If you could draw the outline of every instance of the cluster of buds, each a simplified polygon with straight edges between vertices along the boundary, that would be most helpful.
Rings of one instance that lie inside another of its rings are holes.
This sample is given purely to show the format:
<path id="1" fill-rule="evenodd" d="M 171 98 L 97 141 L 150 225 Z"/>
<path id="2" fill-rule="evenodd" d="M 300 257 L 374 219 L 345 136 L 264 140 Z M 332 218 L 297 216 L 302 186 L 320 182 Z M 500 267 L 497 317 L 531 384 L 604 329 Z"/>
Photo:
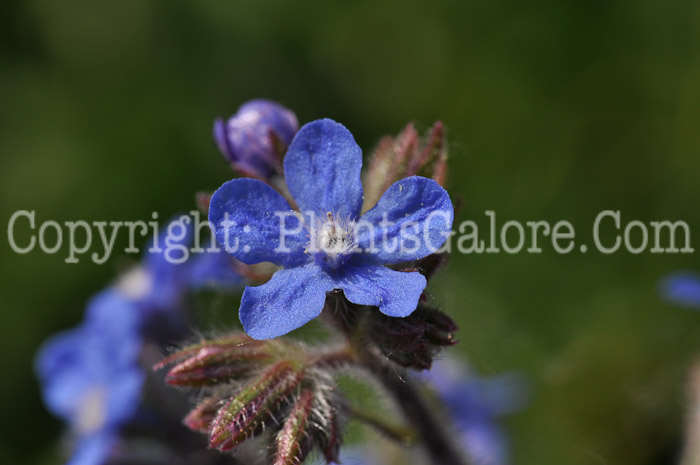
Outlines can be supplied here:
<path id="1" fill-rule="evenodd" d="M 378 312 L 372 312 L 370 331 L 372 339 L 384 355 L 390 360 L 404 367 L 419 370 L 430 370 L 434 358 L 442 349 L 456 344 L 455 332 L 459 329 L 456 324 L 446 313 L 427 305 L 424 296 L 414 312 L 407 317 L 399 319 L 388 317 Z M 437 253 L 414 262 L 401 264 L 396 266 L 397 270 L 409 272 L 418 271 L 429 281 L 436 271 L 446 263 L 446 255 Z"/>
<path id="2" fill-rule="evenodd" d="M 436 121 L 426 137 L 421 138 L 413 123 L 409 123 L 399 135 L 395 137 L 387 136 L 381 139 L 371 156 L 369 166 L 365 173 L 364 186 L 364 210 L 368 210 L 374 206 L 385 191 L 397 180 L 416 175 L 422 176 L 433 179 L 441 185 L 445 185 L 447 174 L 447 151 L 444 126 L 442 122 Z"/>
<path id="3" fill-rule="evenodd" d="M 301 463 L 316 448 L 328 463 L 338 462 L 343 422 L 350 416 L 365 422 L 391 437 L 404 441 L 403 428 L 370 417 L 350 405 L 337 389 L 335 379 L 339 369 L 353 368 L 379 380 L 400 400 L 398 406 L 410 424 L 420 423 L 421 436 L 440 436 L 438 425 L 423 421 L 428 413 L 400 373 L 404 369 L 427 370 L 440 350 L 456 343 L 454 334 L 458 327 L 449 316 L 427 304 L 425 296 L 421 298 L 415 311 L 403 318 L 387 316 L 374 307 L 351 303 L 340 288 L 328 292 L 323 314 L 342 330 L 346 338 L 340 349 L 328 346 L 308 347 L 287 338 L 255 340 L 242 333 L 204 341 L 179 350 L 156 365 L 156 369 L 170 367 L 164 380 L 171 385 L 200 389 L 203 396 L 183 421 L 190 430 L 206 434 L 210 448 L 239 454 L 252 437 L 269 443 L 269 463 L 280 465 Z M 272 186 L 293 205 L 282 171 L 282 156 L 299 126 L 285 108 L 257 101 L 243 106 L 229 121 L 217 120 L 214 131 L 219 149 L 240 174 L 261 180 Z M 370 157 L 369 165 L 363 174 L 364 211 L 370 210 L 393 183 L 412 176 L 423 176 L 444 184 L 447 172 L 447 153 L 444 126 L 437 121 L 424 138 L 411 123 L 397 136 L 382 139 Z M 444 254 L 434 254 L 415 261 L 391 266 L 395 271 L 420 272 L 428 281 L 445 260 Z M 246 265 L 236 260 L 233 265 L 237 272 L 251 282 L 264 282 L 277 270 L 268 264 Z M 209 212 L 212 195 L 202 192 L 196 199 L 203 213 Z M 443 440 L 437 440 L 437 450 L 447 446 Z M 459 459 L 444 463 L 461 463 Z"/>
<path id="4" fill-rule="evenodd" d="M 410 316 L 400 319 L 388 317 L 380 313 L 375 312 L 370 331 L 370 337 L 389 360 L 404 367 L 420 370 L 430 369 L 435 356 L 444 348 L 453 345 L 457 342 L 454 335 L 458 327 L 449 316 L 439 310 L 421 304 Z"/>
<path id="5" fill-rule="evenodd" d="M 342 419 L 339 395 L 328 369 L 342 365 L 342 356 L 332 351 L 317 352 L 287 340 L 256 341 L 240 332 L 220 339 L 209 340 L 184 348 L 161 361 L 155 369 L 171 366 L 165 379 L 170 385 L 201 388 L 205 394 L 204 399 L 185 417 L 185 424 L 191 429 L 208 435 L 210 447 L 223 451 L 232 451 L 251 438 L 264 434 L 271 443 L 271 462 L 276 465 L 289 465 L 301 463 L 314 447 L 318 448 L 329 463 L 337 460 L 340 446 Z"/>

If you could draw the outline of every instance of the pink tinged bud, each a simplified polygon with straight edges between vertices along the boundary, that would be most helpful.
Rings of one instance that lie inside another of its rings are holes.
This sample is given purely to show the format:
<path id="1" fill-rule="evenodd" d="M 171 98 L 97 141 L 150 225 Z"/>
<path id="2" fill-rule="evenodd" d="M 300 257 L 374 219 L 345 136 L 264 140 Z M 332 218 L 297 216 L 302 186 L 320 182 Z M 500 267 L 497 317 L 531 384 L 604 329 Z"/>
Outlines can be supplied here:
<path id="1" fill-rule="evenodd" d="M 338 463 L 340 449 L 342 442 L 343 422 L 339 415 L 339 410 L 333 407 L 332 403 L 324 403 L 317 407 L 319 419 L 317 420 L 320 424 L 324 425 L 324 429 L 317 434 L 316 441 L 328 463 Z"/>
<path id="2" fill-rule="evenodd" d="M 336 389 L 334 385 L 328 384 L 321 380 L 312 388 L 308 388 L 303 390 L 292 407 L 285 421 L 275 439 L 276 452 L 274 459 L 274 465 L 298 464 L 302 462 L 314 446 L 318 447 L 328 463 L 337 463 L 342 439 L 342 420 L 339 414 L 340 410 L 337 408 Z"/>
<path id="3" fill-rule="evenodd" d="M 364 185 L 364 211 L 371 209 L 377 202 L 381 196 L 395 181 L 407 177 L 407 168 L 411 163 L 411 159 L 418 158 L 418 135 L 412 123 L 409 123 L 406 127 L 396 138 L 386 137 L 381 140 L 374 152 L 370 157 L 369 168 L 365 174 Z"/>
<path id="4" fill-rule="evenodd" d="M 447 174 L 447 155 L 444 126 L 439 120 L 433 126 L 429 134 L 425 139 L 421 139 L 413 124 L 409 123 L 399 135 L 394 138 L 386 137 L 381 140 L 370 158 L 369 167 L 364 176 L 364 193 L 365 197 L 363 211 L 371 209 L 377 202 L 381 196 L 394 182 L 407 177 L 418 175 L 436 180 L 439 184 L 444 185 Z"/>
<path id="5" fill-rule="evenodd" d="M 223 402 L 221 398 L 217 396 L 211 397 L 205 399 L 186 416 L 183 423 L 192 430 L 204 433 L 209 433 L 213 421 L 215 420 L 217 413 Z"/>
<path id="6" fill-rule="evenodd" d="M 313 434 L 310 430 L 313 427 L 312 420 L 315 393 L 310 390 L 304 390 L 301 394 L 289 413 L 281 429 L 275 439 L 276 450 L 273 463 L 275 465 L 296 465 L 302 463 L 311 449 Z"/>
<path id="7" fill-rule="evenodd" d="M 251 342 L 233 347 L 203 347 L 189 358 L 173 367 L 166 376 L 166 382 L 173 385 L 188 386 L 195 386 L 214 385 L 246 376 L 258 369 L 272 359 L 268 345 Z"/>
<path id="8" fill-rule="evenodd" d="M 210 202 L 211 201 L 212 193 L 210 192 L 197 192 L 195 198 L 196 203 L 197 207 L 202 214 L 208 215 Z"/>
<path id="9" fill-rule="evenodd" d="M 155 372 L 169 365 L 181 362 L 195 356 L 203 349 L 218 348 L 222 350 L 249 347 L 261 344 L 265 341 L 257 341 L 242 333 L 235 333 L 226 337 L 218 339 L 201 341 L 203 342 L 191 345 L 175 352 L 162 360 L 152 368 Z"/>
<path id="10" fill-rule="evenodd" d="M 436 121 L 433 126 L 420 156 L 420 159 L 416 165 L 414 174 L 416 174 L 436 180 L 441 185 L 445 184 L 447 172 L 447 153 L 444 126 L 441 121 Z"/>
<path id="11" fill-rule="evenodd" d="M 220 408 L 211 428 L 210 447 L 222 450 L 228 450 L 232 449 L 249 438 L 261 432 L 268 421 L 272 420 L 281 405 L 287 400 L 287 396 L 300 384 L 304 377 L 303 367 L 286 360 L 274 364 L 241 388 L 237 394 L 230 399 L 226 405 Z"/>
<path id="12" fill-rule="evenodd" d="M 392 164 L 391 173 L 395 179 L 385 181 L 383 192 L 396 180 L 416 174 L 410 170 L 416 169 L 417 160 L 419 157 L 418 144 L 419 146 L 419 136 L 413 124 L 409 123 L 401 134 L 396 138 L 395 147 L 396 152 Z"/>
<path id="13" fill-rule="evenodd" d="M 371 209 L 377 202 L 382 195 L 386 179 L 391 177 L 391 169 L 395 154 L 395 142 L 389 135 L 380 140 L 374 152 L 370 157 L 368 168 L 364 174 L 363 186 L 364 188 L 364 197 L 363 212 Z"/>

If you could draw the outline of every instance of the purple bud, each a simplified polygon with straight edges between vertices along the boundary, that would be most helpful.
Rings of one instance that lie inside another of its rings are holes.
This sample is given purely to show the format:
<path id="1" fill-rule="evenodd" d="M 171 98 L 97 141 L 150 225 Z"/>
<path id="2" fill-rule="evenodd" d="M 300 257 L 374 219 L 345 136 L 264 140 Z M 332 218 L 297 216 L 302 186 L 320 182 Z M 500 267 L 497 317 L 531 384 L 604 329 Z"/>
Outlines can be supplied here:
<path id="1" fill-rule="evenodd" d="M 164 359 L 153 368 L 157 370 L 169 365 L 174 364 L 166 376 L 166 382 L 173 385 L 188 386 L 203 386 L 220 384 L 246 376 L 262 367 L 272 359 L 273 345 L 264 341 L 253 340 L 244 334 L 235 334 L 224 338 L 202 342 L 185 348 Z"/>
<path id="2" fill-rule="evenodd" d="M 155 372 L 169 365 L 184 361 L 198 354 L 201 350 L 205 349 L 216 348 L 220 350 L 241 347 L 247 347 L 259 345 L 261 341 L 257 341 L 242 333 L 235 333 L 222 338 L 211 340 L 206 340 L 199 343 L 191 345 L 175 352 L 162 360 L 152 368 Z"/>
<path id="3" fill-rule="evenodd" d="M 429 281 L 435 272 L 447 263 L 447 255 L 443 253 L 435 253 L 414 261 L 398 264 L 392 268 L 401 271 L 407 272 L 414 271 L 418 271 Z"/>
<path id="4" fill-rule="evenodd" d="M 231 398 L 226 405 L 219 410 L 211 428 L 210 447 L 229 451 L 247 439 L 260 433 L 268 421 L 272 420 L 280 405 L 284 403 L 287 397 L 301 382 L 304 377 L 304 372 L 303 368 L 289 361 L 282 361 L 273 365 L 241 388 L 236 395 Z"/>
<path id="5" fill-rule="evenodd" d="M 219 384 L 230 380 L 237 379 L 250 373 L 271 360 L 271 354 L 268 345 L 249 343 L 231 348 L 213 346 L 201 348 L 196 354 L 173 367 L 166 376 L 166 382 L 173 385 L 188 386 L 199 386 Z"/>
<path id="6" fill-rule="evenodd" d="M 238 112 L 226 121 L 220 118 L 214 122 L 213 135 L 218 148 L 224 157 L 232 164 L 234 169 L 247 176 L 268 180 L 274 176 L 282 173 L 282 157 L 291 141 L 298 130 L 298 122 L 294 113 L 288 109 L 272 101 L 266 100 L 252 100 L 239 107 Z"/>
<path id="7" fill-rule="evenodd" d="M 372 333 L 372 337 L 385 355 L 395 363 L 405 367 L 421 370 L 429 369 L 436 354 L 443 348 L 453 345 L 457 342 L 454 335 L 458 327 L 451 318 L 443 312 L 420 304 L 417 309 L 409 316 L 401 319 L 388 317 L 380 314 L 374 315 Z"/>

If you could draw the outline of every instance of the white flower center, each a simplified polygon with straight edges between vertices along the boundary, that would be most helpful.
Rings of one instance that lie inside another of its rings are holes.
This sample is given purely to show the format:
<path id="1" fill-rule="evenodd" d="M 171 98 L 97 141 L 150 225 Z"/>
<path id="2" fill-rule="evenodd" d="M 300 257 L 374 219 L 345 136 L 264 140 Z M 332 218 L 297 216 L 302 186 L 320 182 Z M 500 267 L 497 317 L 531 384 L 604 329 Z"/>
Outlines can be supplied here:
<path id="1" fill-rule="evenodd" d="M 77 410 L 77 414 L 75 420 L 75 426 L 78 432 L 82 434 L 87 434 L 92 433 L 100 429 L 106 420 L 107 412 L 107 405 L 106 390 L 101 387 L 93 387 L 87 391 L 81 400 Z"/>
<path id="2" fill-rule="evenodd" d="M 321 253 L 325 262 L 331 265 L 336 265 L 343 259 L 341 258 L 357 250 L 357 246 L 355 240 L 355 222 L 342 218 L 329 212 L 324 219 L 316 222 L 316 226 L 310 229 L 310 242 L 307 251 L 314 253 Z"/>
<path id="3" fill-rule="evenodd" d="M 138 300 L 148 295 L 152 288 L 153 280 L 152 276 L 141 266 L 136 266 L 122 275 L 117 282 L 118 289 L 127 297 L 131 299 Z"/>

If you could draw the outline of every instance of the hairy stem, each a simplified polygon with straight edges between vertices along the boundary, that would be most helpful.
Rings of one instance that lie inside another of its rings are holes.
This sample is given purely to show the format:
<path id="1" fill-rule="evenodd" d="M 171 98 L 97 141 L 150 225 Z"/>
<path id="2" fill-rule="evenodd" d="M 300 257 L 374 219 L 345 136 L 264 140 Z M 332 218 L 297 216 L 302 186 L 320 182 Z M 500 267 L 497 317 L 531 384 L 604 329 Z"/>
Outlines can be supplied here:
<path id="1" fill-rule="evenodd" d="M 427 404 L 423 397 L 409 379 L 400 376 L 395 367 L 391 366 L 376 356 L 367 356 L 364 361 L 364 366 L 385 388 L 391 394 L 407 420 L 413 427 L 422 441 L 427 451 L 431 461 L 435 465 L 468 465 L 468 461 L 464 454 L 453 441 L 452 435 L 448 433 L 441 422 L 435 417 L 434 412 Z"/>

